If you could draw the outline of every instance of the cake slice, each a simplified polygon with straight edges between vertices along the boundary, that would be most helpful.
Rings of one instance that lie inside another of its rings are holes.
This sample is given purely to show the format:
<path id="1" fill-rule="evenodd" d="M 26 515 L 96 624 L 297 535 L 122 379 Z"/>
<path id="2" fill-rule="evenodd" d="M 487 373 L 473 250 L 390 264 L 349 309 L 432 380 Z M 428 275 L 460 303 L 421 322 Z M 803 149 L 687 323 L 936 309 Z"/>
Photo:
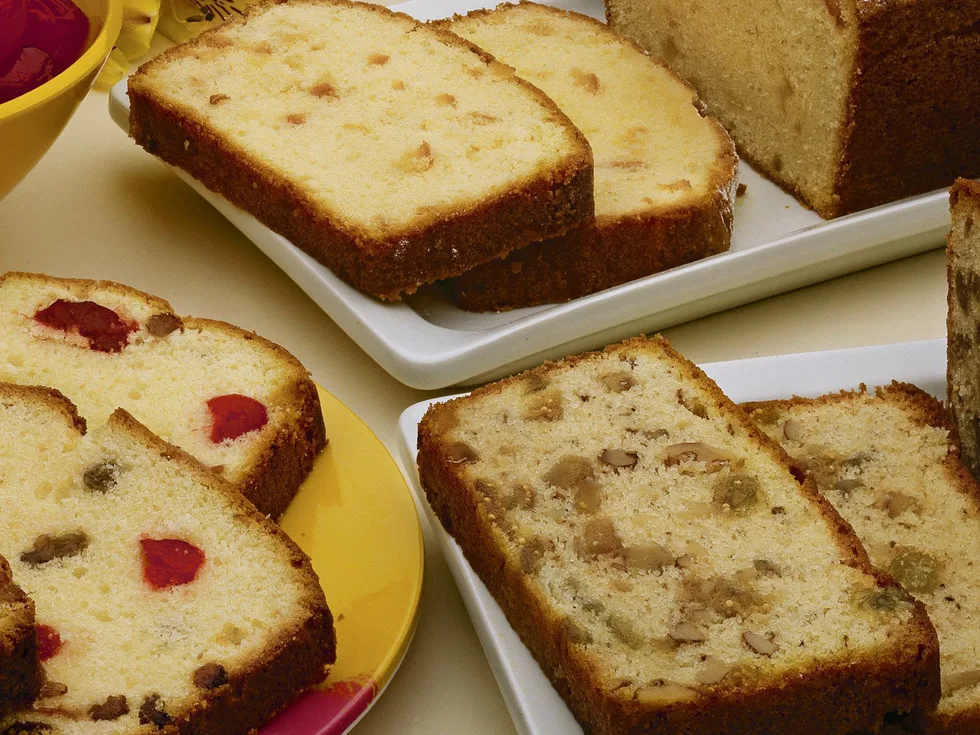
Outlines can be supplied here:
<path id="1" fill-rule="evenodd" d="M 518 5 L 505 4 L 440 23 L 515 68 L 516 73 L 548 94 L 586 136 L 594 154 L 595 221 L 567 235 L 512 252 L 509 256 L 478 267 L 446 283 L 451 300 L 470 310 L 505 309 L 569 300 L 729 249 L 738 158 L 730 137 L 716 120 L 704 117 L 695 90 L 655 58 L 591 17 L 525 1 Z"/>
<path id="2" fill-rule="evenodd" d="M 51 386 L 71 397 L 91 427 L 101 425 L 118 406 L 126 409 L 165 440 L 176 444 L 231 482 L 262 512 L 276 518 L 284 512 L 326 441 L 317 390 L 305 368 L 288 351 L 248 331 L 217 321 L 176 315 L 167 301 L 117 283 L 55 278 L 38 274 L 7 273 L 0 282 L 0 381 Z"/>
<path id="3" fill-rule="evenodd" d="M 419 473 L 430 504 L 587 732 L 721 735 L 744 733 L 833 735 L 879 729 L 887 714 L 934 709 L 940 693 L 937 638 L 923 608 L 887 576 L 874 570 L 853 532 L 778 445 L 767 438 L 702 372 L 660 339 L 634 340 L 544 366 L 474 391 L 470 396 L 430 407 L 419 428 Z"/>
<path id="4" fill-rule="evenodd" d="M 948 310 L 947 315 L 947 400 L 962 450 L 962 460 L 974 476 L 980 479 L 980 182 L 960 178 L 950 190 L 951 229 L 947 243 Z"/>
<path id="5" fill-rule="evenodd" d="M 63 735 L 90 733 L 249 733 L 305 689 L 323 680 L 336 655 L 332 618 L 309 560 L 273 522 L 262 516 L 227 483 L 184 452 L 156 437 L 124 411 L 115 411 L 105 424 L 84 436 L 71 403 L 49 389 L 4 385 L 0 387 L 0 508 L 18 508 L 20 512 L 0 514 L 0 550 L 11 564 L 14 579 L 28 592 L 36 607 L 39 653 L 47 678 L 37 703 L 0 718 L 0 732 Z"/>
<path id="6" fill-rule="evenodd" d="M 29 705 L 38 694 L 41 683 L 41 672 L 38 655 L 35 626 L 34 605 L 14 582 L 9 564 L 4 557 L 0 556 L 0 716 L 14 708 Z"/>
<path id="7" fill-rule="evenodd" d="M 592 156 L 585 138 L 551 100 L 483 52 L 448 31 L 426 27 L 407 16 L 376 5 L 338 0 L 274 0 L 250 7 L 244 15 L 172 50 L 143 66 L 129 81 L 131 135 L 142 147 L 186 171 L 281 234 L 361 290 L 390 300 L 536 241 L 563 234 L 593 215 Z"/>
<path id="8" fill-rule="evenodd" d="M 610 25 L 671 65 L 697 88 L 710 113 L 717 116 L 733 136 L 742 158 L 824 217 L 835 217 L 947 186 L 958 176 L 980 176 L 980 41 L 980 4 L 968 0 L 659 0 L 605 0 Z"/>
<path id="9" fill-rule="evenodd" d="M 980 533 L 980 488 L 959 461 L 948 416 L 941 403 L 914 386 L 897 383 L 874 392 L 846 392 L 816 398 L 758 403 L 745 406 L 753 420 L 808 469 L 821 491 L 857 533 L 875 565 L 890 572 L 912 594 L 924 603 L 939 636 L 943 695 L 935 714 L 924 730 L 927 734 L 964 735 L 980 732 L 980 636 L 975 625 L 980 616 L 980 566 L 973 551 Z"/>

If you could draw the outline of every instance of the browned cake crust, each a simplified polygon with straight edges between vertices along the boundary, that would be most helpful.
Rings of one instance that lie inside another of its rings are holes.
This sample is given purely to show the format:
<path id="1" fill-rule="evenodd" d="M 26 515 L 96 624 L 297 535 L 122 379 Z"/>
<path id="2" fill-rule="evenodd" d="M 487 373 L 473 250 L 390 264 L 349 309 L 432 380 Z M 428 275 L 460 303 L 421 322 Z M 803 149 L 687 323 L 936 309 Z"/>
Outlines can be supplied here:
<path id="1" fill-rule="evenodd" d="M 277 520 L 286 510 L 313 467 L 316 457 L 328 445 L 321 406 L 316 386 L 307 373 L 305 379 L 295 382 L 281 399 L 293 408 L 294 421 L 286 424 L 264 446 L 260 447 L 251 472 L 237 487 L 261 512 Z M 282 347 L 254 333 L 224 322 L 202 318 L 182 317 L 184 324 L 190 326 L 200 325 L 224 331 L 249 341 L 256 340 L 285 360 L 294 364 L 305 373 L 305 369 L 294 356 Z"/>
<path id="2" fill-rule="evenodd" d="M 17 708 L 29 705 L 36 697 L 41 686 L 42 676 L 38 655 L 33 603 L 13 581 L 10 566 L 4 558 L 0 555 L 0 715 Z"/>
<path id="3" fill-rule="evenodd" d="M 947 241 L 947 401 L 952 421 L 952 428 L 961 447 L 961 459 L 974 476 L 980 478 L 980 405 L 975 389 L 977 369 L 976 354 L 978 339 L 977 321 L 980 298 L 980 274 L 977 269 L 980 253 L 980 182 L 959 178 L 950 190 L 950 205 L 952 225 Z"/>
<path id="4" fill-rule="evenodd" d="M 244 735 L 251 732 L 296 698 L 298 693 L 324 681 L 328 667 L 336 661 L 336 641 L 333 619 L 310 560 L 278 526 L 243 499 L 236 489 L 187 453 L 156 436 L 124 410 L 118 409 L 108 422 L 121 426 L 138 437 L 150 449 L 176 462 L 215 492 L 225 494 L 238 509 L 241 522 L 260 525 L 266 532 L 275 536 L 287 547 L 291 566 L 302 571 L 309 593 L 303 602 L 309 614 L 301 628 L 284 637 L 275 638 L 248 669 L 231 674 L 227 683 L 205 693 L 193 707 L 173 713 L 171 722 L 158 730 L 163 735 Z"/>
<path id="5" fill-rule="evenodd" d="M 508 257 L 479 266 L 444 283 L 447 296 L 461 308 L 473 311 L 503 310 L 571 300 L 726 251 L 730 248 L 732 230 L 736 155 L 732 146 L 731 156 L 721 159 L 713 174 L 709 194 L 696 204 L 676 209 L 662 207 L 634 216 L 592 226 L 587 225 L 563 237 L 534 244 L 511 253 Z M 728 138 L 721 129 L 718 137 Z"/>
<path id="6" fill-rule="evenodd" d="M 949 450 L 943 462 L 944 469 L 953 486 L 980 512 L 980 487 L 960 460 L 955 428 L 944 405 L 938 400 L 915 385 L 893 381 L 892 385 L 875 388 L 875 394 L 901 406 L 904 412 L 918 425 L 938 428 L 949 432 L 950 438 Z M 924 715 L 920 721 L 899 729 L 896 733 L 923 733 L 927 735 L 976 735 L 980 730 L 980 710 L 963 709 L 954 713 L 933 713 Z M 844 391 L 815 398 L 803 398 L 795 396 L 788 400 L 742 403 L 742 408 L 751 415 L 752 411 L 776 409 L 782 411 L 794 406 L 799 407 L 843 403 L 865 394 L 866 388 L 863 384 L 858 391 Z M 980 194 L 980 185 L 976 185 L 977 193 Z"/>
<path id="7" fill-rule="evenodd" d="M 705 195 L 698 200 L 678 206 L 653 205 L 645 211 L 626 217 L 601 217 L 561 237 L 539 242 L 512 252 L 509 256 L 486 263 L 444 283 L 445 293 L 457 306 L 472 311 L 504 310 L 566 301 L 600 291 L 728 250 L 731 242 L 738 156 L 731 138 L 716 119 L 706 118 L 715 130 L 719 151 L 725 151 L 715 159 Z M 542 5 L 544 11 L 570 15 L 596 25 L 604 33 L 610 33 L 608 26 L 588 16 Z M 679 78 L 660 59 L 651 59 L 693 91 L 693 87 Z M 646 56 L 646 51 L 632 40 L 621 36 L 621 40 Z M 471 11 L 467 17 L 493 13 L 488 11 Z"/>
<path id="8" fill-rule="evenodd" d="M 857 3 L 860 41 L 835 191 L 836 207 L 822 216 L 837 216 L 947 186 L 958 176 L 980 176 L 980 33 L 980 5 L 973 0 L 861 0 Z"/>
<path id="9" fill-rule="evenodd" d="M 911 713 L 934 709 L 940 697 L 938 639 L 921 603 L 915 602 L 909 638 L 859 665 L 829 662 L 805 678 L 788 676 L 771 682 L 769 689 L 748 691 L 740 699 L 718 695 L 658 708 L 601 689 L 591 659 L 569 638 L 568 629 L 542 594 L 531 587 L 522 571 L 494 540 L 492 524 L 479 492 L 461 479 L 448 447 L 440 442 L 437 427 L 453 414 L 456 401 L 432 405 L 419 426 L 418 462 L 421 484 L 436 515 L 460 545 L 466 557 L 587 733 L 606 735 L 641 733 L 669 735 L 842 735 L 866 729 L 876 733 L 889 712 Z M 679 372 L 708 391 L 725 414 L 744 428 L 752 441 L 791 471 L 807 497 L 835 529 L 843 562 L 875 577 L 884 586 L 899 587 L 887 574 L 875 570 L 850 526 L 821 494 L 802 468 L 760 430 L 697 366 L 687 361 L 661 337 L 652 340 L 678 362 Z M 554 362 L 474 391 L 473 396 L 500 391 L 507 383 L 541 375 L 589 359 L 591 352 Z M 604 348 L 606 352 L 645 348 L 647 340 L 640 338 Z"/>
<path id="10" fill-rule="evenodd" d="M 237 339 L 257 341 L 281 359 L 295 366 L 304 376 L 289 387 L 279 399 L 290 408 L 295 420 L 286 424 L 268 441 L 257 449 L 257 457 L 252 461 L 253 469 L 238 486 L 239 491 L 263 513 L 275 519 L 283 514 L 312 469 L 316 457 L 328 443 L 316 386 L 302 364 L 284 348 L 252 332 L 221 321 L 192 317 L 179 317 L 184 327 L 198 327 L 223 331 Z M 55 282 L 87 289 L 109 290 L 128 297 L 134 297 L 156 306 L 161 311 L 173 313 L 171 305 L 163 299 L 116 282 L 99 280 L 58 278 L 44 274 L 11 273 L 0 276 L 0 282 L 10 274 L 39 280 L 41 284 Z"/>
<path id="11" fill-rule="evenodd" d="M 438 218 L 419 219 L 413 227 L 381 240 L 342 226 L 323 214 L 297 185 L 212 131 L 201 117 L 156 100 L 139 86 L 139 78 L 153 63 L 161 63 L 206 43 L 218 27 L 140 67 L 130 84 L 130 134 L 139 145 L 168 163 L 181 168 L 282 235 L 357 288 L 385 300 L 397 300 L 416 291 L 423 284 L 450 277 L 536 241 L 559 236 L 591 218 L 594 212 L 592 154 L 587 141 L 550 99 L 533 86 L 515 77 L 516 82 L 532 92 L 556 117 L 574 131 L 577 146 L 557 169 L 539 171 L 500 195 Z M 439 29 L 444 44 L 470 48 L 486 65 L 495 61 L 493 57 L 450 32 Z M 288 0 L 271 0 L 248 9 L 243 17 L 228 22 L 242 25 L 265 4 L 280 3 Z M 409 17 L 380 6 L 372 6 L 377 13 Z M 348 0 L 318 0 L 325 3 L 349 5 Z"/>

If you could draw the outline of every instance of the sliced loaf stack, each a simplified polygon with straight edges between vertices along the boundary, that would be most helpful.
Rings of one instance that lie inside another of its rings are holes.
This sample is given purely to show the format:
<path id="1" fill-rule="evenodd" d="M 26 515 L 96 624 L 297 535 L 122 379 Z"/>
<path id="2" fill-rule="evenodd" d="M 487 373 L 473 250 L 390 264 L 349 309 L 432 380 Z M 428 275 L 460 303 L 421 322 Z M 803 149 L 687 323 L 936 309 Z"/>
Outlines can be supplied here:
<path id="1" fill-rule="evenodd" d="M 129 81 L 131 133 L 139 145 L 192 175 L 298 245 L 356 287 L 384 299 L 397 299 L 426 283 L 454 275 L 537 240 L 560 236 L 593 217 L 592 154 L 584 137 L 554 102 L 488 55 L 455 35 L 379 6 L 342 0 L 269 0 L 249 8 L 244 15 L 167 52 L 142 67 Z"/>
<path id="2" fill-rule="evenodd" d="M 429 502 L 587 732 L 609 735 L 629 732 L 718 734 L 747 733 L 840 734 L 879 730 L 887 714 L 933 710 L 939 697 L 938 645 L 924 609 L 887 576 L 875 571 L 858 539 L 801 469 L 699 370 L 658 339 L 630 341 L 554 363 L 479 389 L 467 397 L 432 406 L 419 426 L 419 473 Z"/>
<path id="3" fill-rule="evenodd" d="M 57 735 L 221 733 L 247 735 L 306 688 L 323 681 L 336 653 L 331 614 L 308 558 L 275 526 L 221 478 L 177 448 L 160 440 L 121 409 L 87 436 L 72 404 L 52 390 L 0 384 L 0 507 L 19 511 L 0 513 L 0 552 L 9 560 L 15 579 L 36 606 L 38 658 L 44 664 L 45 682 L 35 703 L 0 717 L 0 732 Z"/>
<path id="4" fill-rule="evenodd" d="M 4 557 L 0 556 L 0 716 L 12 709 L 30 704 L 38 694 L 41 683 L 41 672 L 38 659 L 34 605 L 19 586 L 14 583 L 10 566 Z"/>
<path id="5" fill-rule="evenodd" d="M 591 17 L 525 1 L 518 5 L 501 4 L 495 10 L 474 12 L 439 24 L 483 48 L 552 98 L 587 138 L 593 150 L 595 166 L 595 221 L 564 236 L 517 250 L 508 257 L 473 269 L 446 284 L 451 299 L 471 310 L 504 309 L 570 300 L 729 249 L 738 158 L 730 137 L 716 120 L 705 117 L 695 91 L 661 62 Z"/>
<path id="6" fill-rule="evenodd" d="M 856 531 L 875 565 L 890 572 L 907 590 L 925 604 L 940 640 L 943 697 L 925 732 L 947 735 L 972 734 L 980 730 L 980 637 L 976 626 L 980 618 L 980 562 L 974 552 L 980 533 L 980 488 L 959 461 L 948 415 L 940 402 L 914 386 L 895 384 L 874 392 L 845 392 L 817 398 L 758 403 L 745 406 L 752 419 L 808 470 L 823 494 Z"/>

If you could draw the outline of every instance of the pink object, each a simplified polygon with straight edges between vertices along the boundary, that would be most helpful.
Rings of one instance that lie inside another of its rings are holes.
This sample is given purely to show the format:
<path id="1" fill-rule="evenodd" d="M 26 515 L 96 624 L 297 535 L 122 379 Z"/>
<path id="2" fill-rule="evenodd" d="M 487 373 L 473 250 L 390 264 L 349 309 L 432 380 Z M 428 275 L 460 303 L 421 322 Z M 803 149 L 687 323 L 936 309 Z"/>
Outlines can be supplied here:
<path id="1" fill-rule="evenodd" d="M 0 0 L 0 104 L 34 89 L 63 71 L 80 57 L 84 50 L 90 27 L 89 20 L 71 0 Z"/>
<path id="2" fill-rule="evenodd" d="M 367 709 L 377 694 L 377 684 L 370 676 L 362 676 L 354 679 L 335 682 L 324 690 L 313 690 L 303 695 L 258 731 L 260 735 L 340 735 L 348 730 Z"/>
<path id="3" fill-rule="evenodd" d="M 38 642 L 38 657 L 41 662 L 47 661 L 57 654 L 63 644 L 59 634 L 56 629 L 50 626 L 39 623 L 36 627 Z"/>

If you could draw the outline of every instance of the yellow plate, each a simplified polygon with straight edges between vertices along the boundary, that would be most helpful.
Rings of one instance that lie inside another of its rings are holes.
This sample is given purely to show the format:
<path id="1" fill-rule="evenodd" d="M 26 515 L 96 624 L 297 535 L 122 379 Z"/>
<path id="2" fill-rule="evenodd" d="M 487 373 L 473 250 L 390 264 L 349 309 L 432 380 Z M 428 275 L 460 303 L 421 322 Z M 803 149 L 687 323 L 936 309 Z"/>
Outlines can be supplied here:
<path id="1" fill-rule="evenodd" d="M 335 618 L 338 659 L 321 691 L 308 692 L 263 728 L 262 735 L 339 735 L 349 729 L 368 709 L 393 676 L 409 646 L 417 620 L 423 573 L 424 553 L 421 529 L 413 498 L 398 467 L 381 442 L 359 418 L 323 388 L 318 389 L 329 443 L 282 520 L 281 526 L 311 558 Z"/>

